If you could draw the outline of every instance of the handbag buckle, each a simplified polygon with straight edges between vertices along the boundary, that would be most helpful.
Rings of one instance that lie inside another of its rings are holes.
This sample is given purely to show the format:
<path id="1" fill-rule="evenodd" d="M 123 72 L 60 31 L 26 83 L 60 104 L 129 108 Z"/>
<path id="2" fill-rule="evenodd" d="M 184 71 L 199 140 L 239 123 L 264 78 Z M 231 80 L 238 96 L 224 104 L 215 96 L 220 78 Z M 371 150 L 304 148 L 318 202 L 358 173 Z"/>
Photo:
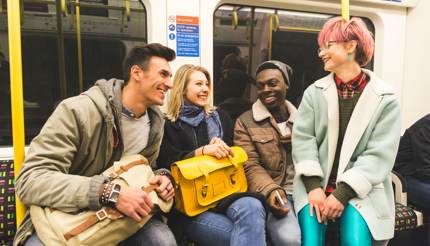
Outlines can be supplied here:
<path id="1" fill-rule="evenodd" d="M 96 212 L 96 216 L 99 221 L 101 221 L 108 217 L 108 215 L 105 209 L 101 209 L 103 210 L 100 210 Z"/>
<path id="2" fill-rule="evenodd" d="M 201 192 L 202 196 L 205 198 L 207 196 L 208 184 L 204 184 L 206 185 L 203 185 Z"/>
<path id="3" fill-rule="evenodd" d="M 237 172 L 236 171 L 234 172 L 230 175 L 230 183 L 233 185 L 237 184 L 236 183 L 236 174 Z"/>

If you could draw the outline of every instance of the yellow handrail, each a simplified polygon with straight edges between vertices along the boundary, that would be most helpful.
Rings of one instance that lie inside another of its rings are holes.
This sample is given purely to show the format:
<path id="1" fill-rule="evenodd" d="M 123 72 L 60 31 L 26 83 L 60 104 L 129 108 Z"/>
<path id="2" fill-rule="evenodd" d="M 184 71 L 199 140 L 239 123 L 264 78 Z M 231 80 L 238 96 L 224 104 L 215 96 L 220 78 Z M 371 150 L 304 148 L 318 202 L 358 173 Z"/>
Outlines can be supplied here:
<path id="1" fill-rule="evenodd" d="M 25 153 L 24 149 L 25 145 L 24 119 L 23 102 L 22 65 L 21 40 L 21 32 L 20 19 L 21 15 L 20 8 L 20 1 L 14 0 L 7 0 L 8 12 L 8 33 L 9 49 L 11 88 L 12 130 L 13 136 L 14 158 L 14 175 L 17 177 L 23 162 Z M 22 221 L 25 213 L 25 207 L 16 195 L 16 222 L 18 227 Z"/>
<path id="2" fill-rule="evenodd" d="M 63 16 L 67 16 L 67 5 L 66 0 L 61 0 L 61 11 L 63 15 Z"/>
<path id="3" fill-rule="evenodd" d="M 130 21 L 130 0 L 125 0 L 125 5 L 126 13 L 127 21 Z"/>
<path id="4" fill-rule="evenodd" d="M 77 45 L 78 71 L 79 93 L 83 92 L 83 76 L 82 57 L 82 53 L 81 38 L 80 19 L 80 7 L 79 0 L 76 0 L 75 3 L 76 4 L 75 6 L 76 14 L 75 12 L 76 24 L 76 29 Z"/>
<path id="5" fill-rule="evenodd" d="M 350 13 L 349 0 L 341 0 L 341 8 L 342 16 L 345 20 L 349 20 L 350 18 Z"/>

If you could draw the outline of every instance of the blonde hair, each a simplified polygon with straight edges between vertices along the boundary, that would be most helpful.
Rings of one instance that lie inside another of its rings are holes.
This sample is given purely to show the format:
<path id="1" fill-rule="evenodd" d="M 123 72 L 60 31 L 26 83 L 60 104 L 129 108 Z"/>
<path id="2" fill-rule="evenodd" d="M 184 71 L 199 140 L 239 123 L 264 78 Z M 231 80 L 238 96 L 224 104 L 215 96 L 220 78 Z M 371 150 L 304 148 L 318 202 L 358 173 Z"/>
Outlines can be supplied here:
<path id="1" fill-rule="evenodd" d="M 212 84 L 210 76 L 208 70 L 203 67 L 190 64 L 185 64 L 180 67 L 176 72 L 173 80 L 174 84 L 167 104 L 167 112 L 166 117 L 174 123 L 179 117 L 182 107 L 184 103 L 184 98 L 191 74 L 197 71 L 202 72 L 205 76 L 209 83 L 209 90 L 208 99 L 209 103 L 204 106 L 205 113 L 209 114 L 215 110 L 215 108 L 212 104 Z"/>

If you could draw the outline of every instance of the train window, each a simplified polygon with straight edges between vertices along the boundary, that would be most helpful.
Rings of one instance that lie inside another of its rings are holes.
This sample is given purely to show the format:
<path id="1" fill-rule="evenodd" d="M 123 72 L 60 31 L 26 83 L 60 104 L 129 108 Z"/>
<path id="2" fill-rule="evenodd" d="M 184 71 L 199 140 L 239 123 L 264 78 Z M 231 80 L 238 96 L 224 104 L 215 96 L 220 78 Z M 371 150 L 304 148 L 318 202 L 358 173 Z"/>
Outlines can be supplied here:
<path id="1" fill-rule="evenodd" d="M 256 100 L 255 88 L 252 83 L 256 68 L 261 62 L 271 59 L 279 60 L 290 65 L 293 69 L 292 85 L 287 95 L 287 99 L 297 106 L 300 102 L 304 91 L 309 85 L 326 74 L 317 53 L 318 46 L 317 41 L 318 32 L 324 24 L 332 15 L 316 13 L 233 5 L 222 5 L 214 12 L 214 55 L 213 60 L 215 104 L 222 108 L 226 108 L 234 118 L 247 107 Z M 375 34 L 372 22 L 367 18 L 363 18 L 371 31 Z M 367 67 L 373 69 L 373 60 Z"/>
<path id="2" fill-rule="evenodd" d="M 97 79 L 104 78 L 122 78 L 121 64 L 126 53 L 132 46 L 147 43 L 146 9 L 141 1 L 130 1 L 130 14 L 126 15 L 125 0 L 80 0 L 80 15 L 77 16 L 75 1 L 67 1 L 66 11 L 57 16 L 57 4 L 55 0 L 38 1 L 30 0 L 24 0 L 24 11 L 22 21 L 22 48 L 24 103 L 25 135 L 27 144 L 37 135 L 46 120 L 60 101 L 65 98 L 76 95 L 92 86 Z M 0 30 L 0 91 L 0 146 L 12 145 L 11 125 L 10 92 L 7 34 L 7 11 L 1 11 L 0 16 L 1 23 Z M 81 60 L 78 55 L 77 26 L 76 20 L 78 16 L 80 18 L 81 48 Z M 61 28 L 56 28 L 59 23 Z M 5 3 L 1 9 L 5 9 Z"/>

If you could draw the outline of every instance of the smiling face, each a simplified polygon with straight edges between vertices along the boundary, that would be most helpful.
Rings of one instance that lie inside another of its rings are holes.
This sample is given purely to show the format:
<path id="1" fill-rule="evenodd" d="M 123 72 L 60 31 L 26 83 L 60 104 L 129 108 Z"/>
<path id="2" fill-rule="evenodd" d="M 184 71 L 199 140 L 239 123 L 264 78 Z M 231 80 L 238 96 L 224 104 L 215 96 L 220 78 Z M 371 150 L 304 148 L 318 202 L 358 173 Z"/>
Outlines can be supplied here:
<path id="1" fill-rule="evenodd" d="M 285 102 L 286 95 L 288 88 L 284 80 L 282 73 L 277 69 L 265 69 L 258 73 L 256 77 L 257 93 L 258 97 L 263 104 L 270 110 L 275 109 L 279 109 L 281 104 Z"/>
<path id="2" fill-rule="evenodd" d="M 147 70 L 142 72 L 139 77 L 140 85 L 140 90 L 147 106 L 158 105 L 163 105 L 165 96 L 168 90 L 172 88 L 173 84 L 171 79 L 172 73 L 169 65 L 166 59 L 159 57 L 153 56 L 149 61 Z"/>
<path id="3" fill-rule="evenodd" d="M 347 46 L 349 45 L 348 42 L 342 42 L 329 41 L 327 44 L 320 47 L 319 57 L 321 58 L 324 64 L 324 70 L 327 71 L 331 72 L 335 72 L 342 68 L 343 66 L 349 62 L 354 62 L 348 60 L 348 56 L 349 50 Z"/>
<path id="4" fill-rule="evenodd" d="M 185 99 L 190 102 L 197 106 L 202 107 L 206 106 L 209 102 L 209 98 L 210 84 L 204 73 L 203 73 L 199 71 L 195 71 L 190 74 L 187 85 L 185 91 Z"/>

